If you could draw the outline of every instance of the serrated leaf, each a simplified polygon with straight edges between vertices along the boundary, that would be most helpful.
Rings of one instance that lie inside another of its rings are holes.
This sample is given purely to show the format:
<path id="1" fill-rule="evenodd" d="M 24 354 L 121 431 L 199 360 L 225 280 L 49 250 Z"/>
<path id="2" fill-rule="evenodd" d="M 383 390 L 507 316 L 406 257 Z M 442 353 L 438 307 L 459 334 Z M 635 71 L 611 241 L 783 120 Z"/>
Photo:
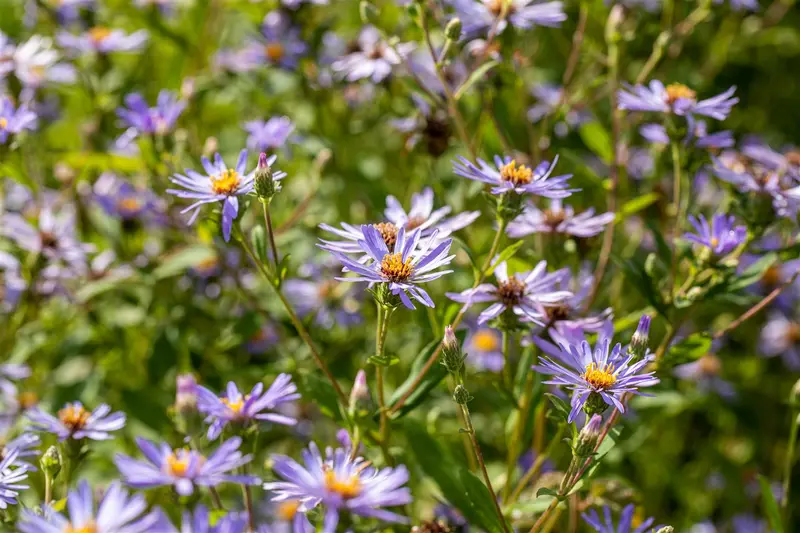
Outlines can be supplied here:
<path id="1" fill-rule="evenodd" d="M 520 240 L 507 247 L 498 255 L 496 260 L 492 264 L 485 274 L 485 278 L 486 277 L 490 276 L 499 265 L 513 257 L 520 248 L 524 243 L 524 241 Z"/>
<path id="2" fill-rule="evenodd" d="M 499 61 L 495 60 L 490 60 L 483 64 L 475 70 L 463 84 L 459 87 L 454 96 L 454 100 L 458 101 L 474 84 L 483 79 L 486 74 L 493 68 L 499 64 Z"/>
<path id="3" fill-rule="evenodd" d="M 613 149 L 609 133 L 606 130 L 598 121 L 591 121 L 580 126 L 579 131 L 580 136 L 586 146 L 606 164 L 610 163 L 613 158 Z"/>
<path id="4" fill-rule="evenodd" d="M 762 502 L 763 510 L 774 533 L 784 533 L 784 530 L 777 501 L 776 501 L 768 479 L 762 475 L 759 475 L 758 478 L 761 491 Z"/>
<path id="5" fill-rule="evenodd" d="M 709 352 L 712 342 L 712 338 L 705 333 L 694 333 L 670 347 L 659 364 L 659 369 L 668 369 L 678 365 L 689 363 L 695 361 Z"/>

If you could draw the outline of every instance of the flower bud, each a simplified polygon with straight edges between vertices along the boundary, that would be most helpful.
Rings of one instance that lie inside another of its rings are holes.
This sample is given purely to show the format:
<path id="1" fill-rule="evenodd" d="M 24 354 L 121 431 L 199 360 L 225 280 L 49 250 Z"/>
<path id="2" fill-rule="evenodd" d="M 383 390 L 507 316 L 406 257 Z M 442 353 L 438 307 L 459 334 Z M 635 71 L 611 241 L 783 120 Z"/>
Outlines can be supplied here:
<path id="1" fill-rule="evenodd" d="M 179 374 L 176 379 L 176 393 L 175 408 L 178 413 L 183 414 L 191 413 L 196 411 L 197 401 L 197 384 L 193 375 L 189 374 Z"/>
<path id="2" fill-rule="evenodd" d="M 608 407 L 600 394 L 593 391 L 587 398 L 583 407 L 584 412 L 589 416 L 602 414 Z"/>
<path id="3" fill-rule="evenodd" d="M 420 25 L 421 8 L 420 5 L 414 2 L 412 2 L 406 5 L 406 12 L 411 20 L 416 24 Z"/>
<path id="4" fill-rule="evenodd" d="M 452 326 L 447 325 L 442 343 L 442 351 L 441 364 L 444 365 L 448 372 L 454 374 L 458 374 L 463 367 L 465 356 L 459 343 L 456 337 Z"/>
<path id="5" fill-rule="evenodd" d="M 602 417 L 596 413 L 590 419 L 585 426 L 573 439 L 573 456 L 581 458 L 586 458 L 593 454 L 602 430 Z"/>
<path id="6" fill-rule="evenodd" d="M 257 196 L 262 202 L 269 202 L 272 198 L 280 189 L 280 185 L 273 180 L 273 176 L 270 168 L 267 162 L 267 155 L 263 152 L 259 155 L 258 165 L 255 173 L 254 182 L 254 189 Z"/>
<path id="7" fill-rule="evenodd" d="M 50 446 L 40 459 L 40 466 L 45 475 L 48 476 L 51 481 L 56 479 L 62 467 L 62 458 L 57 446 Z"/>
<path id="8" fill-rule="evenodd" d="M 378 9 L 372 4 L 366 0 L 362 0 L 359 5 L 359 13 L 361 17 L 362 22 L 369 24 L 376 24 L 378 19 Z"/>
<path id="9" fill-rule="evenodd" d="M 624 6 L 617 4 L 612 7 L 605 27 L 605 39 L 607 43 L 614 43 L 619 41 L 621 37 L 620 28 L 624 19 Z"/>
<path id="10" fill-rule="evenodd" d="M 358 371 L 352 388 L 350 393 L 349 404 L 349 409 L 351 416 L 355 416 L 358 413 L 370 410 L 372 401 L 367 383 L 367 379 L 365 371 L 363 369 Z"/>
<path id="11" fill-rule="evenodd" d="M 643 315 L 640 319 L 638 326 L 631 339 L 631 341 L 628 347 L 628 355 L 632 356 L 637 361 L 643 359 L 647 353 L 648 349 L 649 332 L 651 321 L 651 317 L 648 315 Z"/>
<path id="12" fill-rule="evenodd" d="M 461 405 L 465 405 L 472 400 L 472 397 L 464 386 L 459 384 L 455 388 L 453 395 L 453 398 L 455 402 Z"/>
<path id="13" fill-rule="evenodd" d="M 461 36 L 462 28 L 462 24 L 461 20 L 457 16 L 448 22 L 445 28 L 445 34 L 446 38 L 450 40 L 457 41 Z"/>

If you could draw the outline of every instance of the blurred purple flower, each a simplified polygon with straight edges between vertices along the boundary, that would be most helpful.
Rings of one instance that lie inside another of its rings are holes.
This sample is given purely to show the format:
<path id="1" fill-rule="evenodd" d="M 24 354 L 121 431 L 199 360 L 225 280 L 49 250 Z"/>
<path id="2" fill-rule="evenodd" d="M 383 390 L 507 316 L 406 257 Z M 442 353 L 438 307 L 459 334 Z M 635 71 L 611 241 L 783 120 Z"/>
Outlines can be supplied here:
<path id="1" fill-rule="evenodd" d="M 134 129 L 138 134 L 163 135 L 172 131 L 178 118 L 186 108 L 186 102 L 179 99 L 178 95 L 171 91 L 163 90 L 159 92 L 156 106 L 151 108 L 139 93 L 128 94 L 125 99 L 126 107 L 122 107 L 117 110 L 117 115 L 125 122 L 127 126 Z"/>
<path id="2" fill-rule="evenodd" d="M 722 363 L 719 357 L 712 353 L 708 353 L 692 363 L 676 366 L 673 371 L 673 374 L 680 379 L 695 382 L 700 390 L 704 392 L 713 392 L 726 399 L 732 399 L 736 394 L 734 386 L 729 382 L 719 376 L 722 367 Z"/>
<path id="3" fill-rule="evenodd" d="M 261 27 L 262 41 L 252 42 L 246 49 L 258 63 L 279 66 L 292 70 L 296 68 L 300 59 L 306 54 L 308 47 L 301 37 L 299 28 L 294 26 L 288 14 L 280 10 L 275 10 L 266 14 Z"/>
<path id="4" fill-rule="evenodd" d="M 362 29 L 358 39 L 359 50 L 348 54 L 332 63 L 332 70 L 343 78 L 350 82 L 368 78 L 374 83 L 378 83 L 389 76 L 394 66 L 398 65 L 402 62 L 402 58 L 410 54 L 414 47 L 414 43 L 398 43 L 394 49 L 383 40 L 378 30 L 371 26 L 367 26 Z"/>
<path id="5" fill-rule="evenodd" d="M 326 328 L 339 327 L 348 327 L 359 323 L 363 320 L 359 310 L 360 304 L 353 290 L 339 290 L 342 286 L 335 283 L 332 278 L 334 273 L 338 270 L 336 261 L 319 261 L 312 263 L 308 263 L 302 266 L 299 273 L 311 279 L 288 279 L 284 282 L 283 286 L 286 297 L 293 303 L 297 312 L 301 316 L 314 315 L 316 324 Z"/>
<path id="6" fill-rule="evenodd" d="M 612 518 L 610 506 L 603 506 L 603 517 L 602 519 L 594 508 L 588 512 L 581 515 L 585 522 L 593 528 L 598 533 L 645 533 L 659 528 L 661 526 L 653 526 L 654 518 L 649 518 L 645 520 L 636 528 L 632 526 L 635 508 L 632 503 L 623 509 L 620 515 L 618 524 L 615 526 Z"/>
<path id="7" fill-rule="evenodd" d="M 122 412 L 111 413 L 111 407 L 106 404 L 101 404 L 90 412 L 79 402 L 67 403 L 63 408 L 59 410 L 56 418 L 38 407 L 31 409 L 26 415 L 32 424 L 31 429 L 35 431 L 51 433 L 57 437 L 62 442 L 68 439 L 80 440 L 84 439 L 99 440 L 113 439 L 111 432 L 117 431 L 125 427 L 126 415 Z"/>
<path id="8" fill-rule="evenodd" d="M 20 490 L 29 489 L 28 485 L 20 484 L 28 478 L 27 469 L 27 465 L 17 462 L 19 451 L 15 449 L 11 449 L 0 461 L 0 509 L 6 510 L 9 505 L 16 505 L 18 495 Z"/>
<path id="9" fill-rule="evenodd" d="M 109 172 L 105 172 L 96 180 L 93 190 L 97 202 L 108 215 L 120 218 L 125 223 L 136 220 L 154 222 L 162 222 L 164 207 L 161 199 L 157 197 L 153 191 L 145 188 L 139 188 Z"/>
<path id="10" fill-rule="evenodd" d="M 568 205 L 563 206 L 560 199 L 552 199 L 549 209 L 540 210 L 533 202 L 529 202 L 522 214 L 509 223 L 506 233 L 513 238 L 521 238 L 534 233 L 555 233 L 569 235 L 581 238 L 586 238 L 594 236 L 602 232 L 607 224 L 614 220 L 615 214 L 610 212 L 596 215 L 593 207 L 577 215 L 573 207 Z"/>
<path id="11" fill-rule="evenodd" d="M 477 326 L 471 327 L 463 345 L 463 351 L 467 355 L 466 362 L 475 369 L 498 373 L 503 370 L 505 360 L 502 350 L 502 335 L 500 331 L 494 328 Z"/>
<path id="12" fill-rule="evenodd" d="M 60 32 L 56 37 L 58 44 L 64 48 L 83 53 L 95 52 L 101 54 L 106 54 L 114 52 L 131 52 L 141 49 L 148 40 L 148 33 L 144 30 L 140 30 L 128 35 L 122 30 L 96 26 L 79 35 L 75 35 L 67 32 Z"/>
<path id="13" fill-rule="evenodd" d="M 535 26 L 558 27 L 568 18 L 563 8 L 563 1 L 517 0 L 510 0 L 506 13 L 506 18 L 497 27 L 497 32 L 501 32 L 510 24 L 517 29 L 529 29 Z M 504 4 L 502 0 L 449 0 L 463 24 L 463 32 L 468 39 L 472 39 L 489 30 L 501 14 Z"/>
<path id="14" fill-rule="evenodd" d="M 735 91 L 735 86 L 721 94 L 705 100 L 697 101 L 695 92 L 682 84 L 671 84 L 665 87 L 662 82 L 653 79 L 648 86 L 638 85 L 634 87 L 630 86 L 618 92 L 618 108 L 623 110 L 636 111 L 645 111 L 667 113 L 673 113 L 679 115 L 703 115 L 719 120 L 724 120 L 730 112 L 731 108 L 738 102 L 738 98 L 732 96 Z"/>
<path id="15" fill-rule="evenodd" d="M 703 214 L 696 217 L 689 215 L 689 220 L 697 233 L 685 233 L 683 237 L 687 240 L 706 248 L 716 256 L 725 256 L 743 243 L 747 237 L 747 227 L 742 225 L 735 225 L 735 216 L 718 213 L 713 216 L 710 226 Z"/>
<path id="16" fill-rule="evenodd" d="M 761 331 L 759 341 L 759 353 L 768 357 L 781 356 L 786 367 L 793 371 L 800 369 L 800 323 L 779 311 L 771 311 L 768 315 L 766 323 Z"/>
<path id="17" fill-rule="evenodd" d="M 248 121 L 243 125 L 248 134 L 247 145 L 249 149 L 260 152 L 273 151 L 286 145 L 289 141 L 295 129 L 294 123 L 287 116 L 272 117 L 265 121 L 259 120 Z"/>
<path id="18" fill-rule="evenodd" d="M 51 38 L 34 35 L 25 42 L 16 47 L 13 58 L 15 75 L 25 87 L 35 89 L 49 83 L 62 84 L 72 84 L 77 77 L 75 67 L 70 64 L 59 62 L 59 53 L 53 49 Z"/>
<path id="19" fill-rule="evenodd" d="M 24 130 L 33 130 L 36 128 L 38 119 L 36 114 L 23 104 L 16 108 L 11 100 L 7 95 L 0 98 L 0 144 L 5 144 L 11 136 L 21 133 Z"/>

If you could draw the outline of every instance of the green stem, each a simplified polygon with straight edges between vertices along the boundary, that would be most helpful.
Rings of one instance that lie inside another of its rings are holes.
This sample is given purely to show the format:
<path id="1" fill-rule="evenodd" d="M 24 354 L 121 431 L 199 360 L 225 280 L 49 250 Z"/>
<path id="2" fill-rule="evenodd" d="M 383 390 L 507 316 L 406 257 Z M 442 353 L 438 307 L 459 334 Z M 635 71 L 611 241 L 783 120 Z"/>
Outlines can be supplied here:
<path id="1" fill-rule="evenodd" d="M 510 356 L 510 344 L 511 336 L 509 332 L 504 330 L 502 333 L 502 350 L 504 361 L 503 373 L 504 387 L 513 394 L 512 362 Z"/>
<path id="2" fill-rule="evenodd" d="M 389 447 L 390 429 L 388 421 L 388 411 L 385 400 L 384 369 L 383 363 L 385 339 L 388 332 L 388 324 L 391 310 L 383 308 L 380 304 L 376 304 L 377 308 L 376 343 L 376 382 L 380 421 L 379 432 L 381 447 L 386 463 L 392 466 L 393 460 L 389 451 Z"/>
<path id="3" fill-rule="evenodd" d="M 537 456 L 535 461 L 528 471 L 522 477 L 510 497 L 504 501 L 504 505 L 508 507 L 516 502 L 524 489 L 535 477 L 539 472 L 545 460 L 552 455 L 553 450 L 557 444 L 561 444 L 561 439 L 568 425 L 562 424 L 558 429 L 555 436 L 549 443 L 545 451 Z"/>
<path id="4" fill-rule="evenodd" d="M 242 484 L 243 493 L 248 520 L 248 533 L 255 533 L 255 522 L 253 506 L 253 502 L 251 490 L 250 486 L 246 484 Z M 246 474 L 246 469 L 244 471 Z"/>
<path id="5" fill-rule="evenodd" d="M 263 214 L 265 221 L 270 243 L 273 259 L 276 269 L 275 275 L 280 277 L 280 272 L 278 272 L 278 266 L 280 262 L 276 245 L 274 235 L 273 225 L 271 219 L 269 207 L 269 202 L 262 202 L 263 210 Z"/>
<path id="6" fill-rule="evenodd" d="M 550 515 L 557 506 L 559 502 L 558 498 L 553 498 L 553 499 L 548 507 L 540 516 L 529 531 L 529 533 L 536 533 L 540 531 L 542 527 L 545 523 Z"/>
<path id="7" fill-rule="evenodd" d="M 669 284 L 670 295 L 674 292 L 674 284 L 677 272 L 677 244 L 679 229 L 679 225 L 681 222 L 681 188 L 682 182 L 680 154 L 680 146 L 679 141 L 673 140 L 671 144 L 671 149 L 673 172 L 673 203 L 672 207 L 673 213 L 672 250 L 672 255 Z"/>
<path id="8" fill-rule="evenodd" d="M 788 507 L 790 487 L 791 475 L 794 462 L 795 452 L 797 440 L 798 426 L 800 423 L 800 415 L 793 413 L 793 418 L 790 431 L 788 447 L 784 462 L 784 466 L 781 505 L 783 514 L 784 523 L 788 523 L 789 513 L 789 507 Z"/>

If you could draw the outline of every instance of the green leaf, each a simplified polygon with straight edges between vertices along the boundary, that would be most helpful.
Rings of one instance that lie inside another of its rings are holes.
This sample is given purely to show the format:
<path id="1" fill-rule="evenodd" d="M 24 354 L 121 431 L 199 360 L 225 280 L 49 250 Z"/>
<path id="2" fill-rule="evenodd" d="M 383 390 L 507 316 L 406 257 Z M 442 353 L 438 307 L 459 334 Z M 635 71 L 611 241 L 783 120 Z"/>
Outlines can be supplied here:
<path id="1" fill-rule="evenodd" d="M 763 510 L 774 533 L 784 533 L 783 525 L 781 520 L 779 508 L 771 488 L 769 480 L 762 475 L 758 476 L 761 491 Z"/>
<path id="2" fill-rule="evenodd" d="M 777 255 L 774 253 L 768 253 L 747 268 L 730 283 L 729 290 L 739 290 L 747 287 L 759 281 L 763 278 L 764 274 L 777 260 Z"/>
<path id="3" fill-rule="evenodd" d="M 303 397 L 313 401 L 323 414 L 336 420 L 341 420 L 342 416 L 340 410 L 336 393 L 331 384 L 320 376 L 317 372 L 300 373 L 299 386 L 300 392 Z"/>
<path id="4" fill-rule="evenodd" d="M 666 353 L 663 359 L 659 364 L 659 369 L 668 369 L 678 365 L 689 363 L 695 361 L 709 352 L 711 347 L 712 339 L 707 333 L 693 333 L 670 348 Z"/>
<path id="5" fill-rule="evenodd" d="M 579 131 L 581 138 L 586 146 L 604 162 L 608 164 L 613 160 L 613 150 L 611 140 L 608 132 L 598 121 L 591 121 L 580 126 Z"/>
<path id="6" fill-rule="evenodd" d="M 506 261 L 515 255 L 516 253 L 524 243 L 524 241 L 520 240 L 507 247 L 499 254 L 497 258 L 493 263 L 491 267 L 486 271 L 485 277 L 489 276 L 493 273 L 497 266 Z"/>
<path id="7" fill-rule="evenodd" d="M 167 256 L 153 272 L 156 279 L 163 279 L 182 274 L 190 268 L 200 265 L 202 262 L 214 259 L 217 256 L 213 249 L 202 245 L 198 245 L 184 248 Z"/>
<path id="8" fill-rule="evenodd" d="M 663 315 L 667 315 L 667 307 L 664 302 L 661 295 L 650 276 L 647 273 L 643 264 L 632 259 L 623 259 L 617 256 L 612 255 L 612 259 L 621 269 L 624 273 L 626 277 L 647 301 L 653 307 Z"/>
<path id="9" fill-rule="evenodd" d="M 75 293 L 75 297 L 77 301 L 83 303 L 87 302 L 95 297 L 123 286 L 127 286 L 135 282 L 131 277 L 111 274 L 95 281 L 91 281 L 81 286 Z"/>
<path id="10" fill-rule="evenodd" d="M 558 496 L 558 492 L 557 490 L 545 487 L 542 487 L 537 490 L 536 495 L 537 499 L 543 496 L 549 496 L 557 498 Z"/>
<path id="11" fill-rule="evenodd" d="M 624 220 L 630 216 L 643 210 L 658 201 L 661 195 L 653 192 L 638 196 L 626 202 L 617 213 L 616 218 L 616 222 L 618 223 Z"/>
<path id="12" fill-rule="evenodd" d="M 554 409 L 558 416 L 566 422 L 568 419 L 570 411 L 570 407 L 564 400 L 553 394 L 549 393 L 543 393 L 550 401 Z"/>
<path id="13" fill-rule="evenodd" d="M 251 243 L 256 255 L 262 263 L 267 263 L 268 259 L 266 243 L 266 235 L 264 227 L 260 225 L 256 225 L 251 232 Z"/>
<path id="14" fill-rule="evenodd" d="M 460 480 L 464 487 L 471 504 L 473 506 L 475 513 L 479 515 L 478 523 L 482 525 L 485 530 L 496 533 L 504 533 L 504 528 L 492 499 L 490 492 L 481 479 L 467 469 L 462 467 L 460 470 Z"/>
<path id="15" fill-rule="evenodd" d="M 483 64 L 472 73 L 469 77 L 458 89 L 454 96 L 454 100 L 458 101 L 474 84 L 483 79 L 486 74 L 493 68 L 499 64 L 499 61 L 495 60 L 491 60 Z"/>

